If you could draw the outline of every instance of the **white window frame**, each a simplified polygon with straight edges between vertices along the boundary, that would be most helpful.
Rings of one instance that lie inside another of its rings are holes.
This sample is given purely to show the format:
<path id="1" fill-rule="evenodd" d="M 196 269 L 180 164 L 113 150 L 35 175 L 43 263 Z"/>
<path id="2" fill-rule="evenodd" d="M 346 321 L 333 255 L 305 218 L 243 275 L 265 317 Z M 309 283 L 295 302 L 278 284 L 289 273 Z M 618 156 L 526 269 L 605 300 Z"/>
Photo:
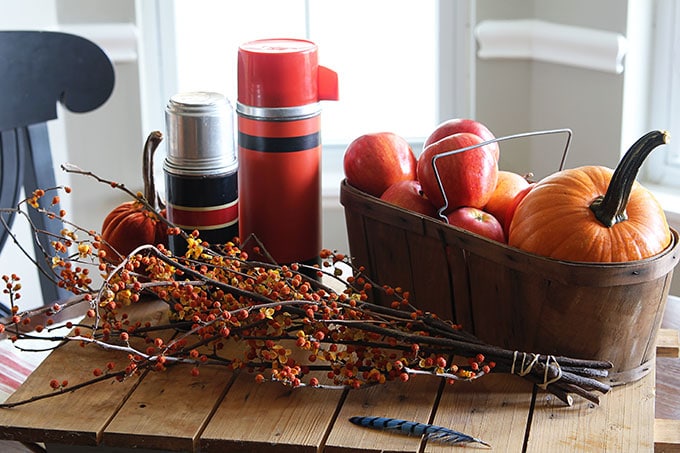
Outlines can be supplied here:
<path id="1" fill-rule="evenodd" d="M 652 49 L 651 79 L 652 85 L 650 100 L 650 127 L 655 129 L 662 128 L 671 131 L 671 143 L 664 148 L 654 152 L 648 157 L 644 174 L 644 179 L 654 184 L 661 193 L 674 194 L 680 199 L 680 30 L 676 30 L 680 19 L 680 5 L 674 0 L 656 0 L 655 5 L 655 22 L 654 37 Z"/>

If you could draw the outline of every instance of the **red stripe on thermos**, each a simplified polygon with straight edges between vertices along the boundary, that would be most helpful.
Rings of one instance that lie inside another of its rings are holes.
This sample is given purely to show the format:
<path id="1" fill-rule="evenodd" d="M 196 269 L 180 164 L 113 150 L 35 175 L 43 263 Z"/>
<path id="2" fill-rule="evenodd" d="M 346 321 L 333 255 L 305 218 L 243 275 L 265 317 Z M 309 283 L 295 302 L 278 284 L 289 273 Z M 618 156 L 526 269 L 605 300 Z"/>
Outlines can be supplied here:
<path id="1" fill-rule="evenodd" d="M 227 206 L 200 207 L 191 207 L 168 204 L 167 206 L 168 216 L 172 218 L 173 223 L 186 230 L 201 229 L 208 230 L 212 230 L 224 228 L 234 225 L 238 220 L 238 209 L 237 200 Z"/>

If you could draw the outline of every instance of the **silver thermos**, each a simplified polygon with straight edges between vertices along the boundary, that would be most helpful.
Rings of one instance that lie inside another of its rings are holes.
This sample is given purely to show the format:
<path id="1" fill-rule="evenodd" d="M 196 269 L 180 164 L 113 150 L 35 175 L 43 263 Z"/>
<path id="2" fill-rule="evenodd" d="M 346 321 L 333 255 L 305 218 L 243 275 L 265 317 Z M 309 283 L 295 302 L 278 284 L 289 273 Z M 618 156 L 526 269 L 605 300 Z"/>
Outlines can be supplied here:
<path id="1" fill-rule="evenodd" d="M 238 187 L 237 176 L 238 164 L 235 143 L 233 106 L 224 95 L 212 92 L 186 92 L 173 95 L 166 106 L 167 154 L 164 165 L 166 188 L 167 218 L 188 233 L 197 230 L 201 239 L 211 244 L 224 244 L 238 236 Z M 186 240 L 179 236 L 171 236 L 169 246 L 175 256 L 183 256 L 187 246 Z"/>

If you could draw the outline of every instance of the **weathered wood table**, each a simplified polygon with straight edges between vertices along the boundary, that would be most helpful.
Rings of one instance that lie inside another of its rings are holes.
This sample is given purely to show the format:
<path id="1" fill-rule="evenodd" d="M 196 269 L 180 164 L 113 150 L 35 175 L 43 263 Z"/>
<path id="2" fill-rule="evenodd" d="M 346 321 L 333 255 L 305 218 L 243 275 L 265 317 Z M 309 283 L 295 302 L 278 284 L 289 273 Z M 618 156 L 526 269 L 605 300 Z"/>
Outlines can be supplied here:
<path id="1" fill-rule="evenodd" d="M 474 382 L 446 385 L 438 378 L 418 376 L 405 383 L 394 383 L 358 390 L 290 389 L 276 383 L 257 384 L 252 374 L 245 372 L 234 373 L 219 367 L 203 367 L 198 377 L 192 377 L 187 367 L 175 366 L 164 372 L 151 372 L 123 382 L 105 381 L 67 393 L 10 409 L 0 409 L 0 439 L 45 443 L 49 451 L 124 451 L 128 449 L 215 452 L 237 451 L 330 452 L 451 451 L 449 447 L 416 438 L 356 427 L 347 420 L 354 415 L 388 416 L 446 426 L 480 438 L 491 444 L 494 451 L 527 452 L 649 452 L 654 450 L 654 372 L 637 382 L 616 388 L 602 397 L 601 406 L 576 398 L 573 407 L 567 407 L 551 395 L 534 389 L 531 384 L 518 377 L 493 373 Z M 71 343 L 53 352 L 9 400 L 13 401 L 49 391 L 50 379 L 68 379 L 71 386 L 90 378 L 92 369 L 112 360 L 112 353 L 93 347 Z M 159 303 L 146 303 L 135 313 L 135 317 L 150 318 L 165 316 L 164 306 Z M 483 445 L 460 446 L 460 451 L 479 451 Z"/>

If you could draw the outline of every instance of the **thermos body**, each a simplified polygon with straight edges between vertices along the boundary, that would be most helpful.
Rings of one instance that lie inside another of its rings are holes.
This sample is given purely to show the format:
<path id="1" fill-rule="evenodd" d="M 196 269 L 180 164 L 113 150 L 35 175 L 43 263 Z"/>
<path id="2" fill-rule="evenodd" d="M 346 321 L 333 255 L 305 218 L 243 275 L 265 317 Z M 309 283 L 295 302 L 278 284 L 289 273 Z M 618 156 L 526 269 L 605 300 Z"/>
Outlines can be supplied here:
<path id="1" fill-rule="evenodd" d="M 213 244 L 222 244 L 233 239 L 238 236 L 238 197 L 237 168 L 231 171 L 216 175 L 204 176 L 193 176 L 179 175 L 166 172 L 167 215 L 169 220 L 188 233 L 198 229 L 200 239 Z M 186 241 L 178 236 L 170 236 L 170 247 L 173 252 L 183 254 L 186 250 Z"/>
<path id="2" fill-rule="evenodd" d="M 241 184 L 239 194 L 241 209 L 240 221 L 241 239 L 245 241 L 252 232 L 263 245 L 267 252 L 280 263 L 302 262 L 311 263 L 315 261 L 321 248 L 320 168 L 321 164 L 320 117 L 318 113 L 306 118 L 279 118 L 272 120 L 265 117 L 247 117 L 237 105 L 240 173 Z"/>
<path id="3" fill-rule="evenodd" d="M 317 63 L 317 46 L 310 41 L 294 39 L 272 39 L 248 42 L 240 46 L 238 56 L 238 101 L 236 105 L 238 129 L 239 190 L 239 234 L 242 242 L 254 235 L 278 264 L 301 263 L 312 264 L 317 262 L 321 246 L 321 168 L 320 99 L 337 99 L 337 74 Z"/>

